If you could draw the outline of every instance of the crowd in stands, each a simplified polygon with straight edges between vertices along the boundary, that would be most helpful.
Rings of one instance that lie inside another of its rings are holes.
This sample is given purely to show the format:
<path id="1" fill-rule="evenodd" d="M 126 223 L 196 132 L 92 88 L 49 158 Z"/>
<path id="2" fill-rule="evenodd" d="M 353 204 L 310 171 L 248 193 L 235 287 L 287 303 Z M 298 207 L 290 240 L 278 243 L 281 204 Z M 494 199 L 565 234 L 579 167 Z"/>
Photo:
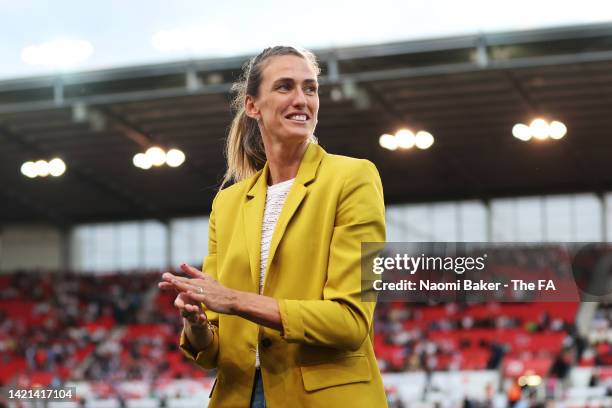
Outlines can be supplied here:
<path id="1" fill-rule="evenodd" d="M 126 381 L 145 381 L 150 383 L 187 378 L 210 378 L 215 373 L 205 371 L 186 361 L 176 346 L 182 322 L 173 305 L 174 294 L 158 291 L 159 272 L 126 274 L 93 275 L 64 273 L 20 272 L 0 276 L 0 362 L 2 366 L 0 384 L 29 385 L 59 385 L 66 381 L 88 381 L 107 385 Z M 588 338 L 580 337 L 576 328 L 577 303 L 479 303 L 409 304 L 402 302 L 380 302 L 375 317 L 375 349 L 382 373 L 426 372 L 469 370 L 497 370 L 505 377 L 515 379 L 526 373 L 565 380 L 571 367 L 602 367 L 593 377 L 592 384 L 608 384 L 612 379 L 612 372 L 604 367 L 612 365 L 612 304 L 603 304 L 596 310 Z M 113 395 L 112 388 L 105 395 Z"/>
<path id="2" fill-rule="evenodd" d="M 600 303 L 592 322 L 589 338 L 589 347 L 586 351 L 581 362 L 583 366 L 595 365 L 596 366 L 612 366 L 612 302 Z"/>
<path id="3" fill-rule="evenodd" d="M 412 305 L 408 307 L 402 302 L 378 304 L 375 340 L 381 370 L 392 372 L 401 372 L 409 370 L 424 370 L 428 371 L 443 370 L 498 369 L 502 363 L 504 357 L 529 361 L 545 358 L 550 366 L 562 350 L 573 349 L 576 356 L 582 352 L 582 341 L 577 334 L 573 321 L 578 305 L 574 303 L 504 304 L 494 303 L 467 305 L 452 303 L 437 305 Z"/>
<path id="4" fill-rule="evenodd" d="M 157 274 L 133 275 L 129 274 L 91 275 L 65 273 L 19 272 L 0 276 L 0 363 L 5 367 L 0 378 L 0 382 L 6 383 L 16 374 L 38 383 L 56 383 L 69 379 L 89 379 L 89 373 L 100 373 L 94 368 L 85 370 L 86 366 L 95 364 L 95 359 L 92 364 L 87 359 L 101 352 L 100 348 L 116 328 L 139 323 L 152 317 L 145 315 L 148 308 L 143 307 L 145 295 L 157 281 Z"/>

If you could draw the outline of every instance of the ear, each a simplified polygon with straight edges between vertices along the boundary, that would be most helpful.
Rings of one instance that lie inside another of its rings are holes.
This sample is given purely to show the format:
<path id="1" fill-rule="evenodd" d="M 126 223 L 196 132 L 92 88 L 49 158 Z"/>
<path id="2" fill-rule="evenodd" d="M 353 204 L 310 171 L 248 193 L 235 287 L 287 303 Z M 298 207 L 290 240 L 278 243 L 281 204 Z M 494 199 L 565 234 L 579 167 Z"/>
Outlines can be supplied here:
<path id="1" fill-rule="evenodd" d="M 256 105 L 254 98 L 250 95 L 247 95 L 245 99 L 245 112 L 247 116 L 253 119 L 257 120 L 261 118 L 260 112 Z"/>

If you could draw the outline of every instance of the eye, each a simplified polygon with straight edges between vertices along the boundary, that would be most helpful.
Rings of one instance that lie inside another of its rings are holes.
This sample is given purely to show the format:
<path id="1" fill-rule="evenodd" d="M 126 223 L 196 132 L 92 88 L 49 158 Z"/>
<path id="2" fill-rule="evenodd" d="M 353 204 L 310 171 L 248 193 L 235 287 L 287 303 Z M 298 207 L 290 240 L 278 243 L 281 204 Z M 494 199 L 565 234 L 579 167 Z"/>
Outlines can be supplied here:
<path id="1" fill-rule="evenodd" d="M 290 85 L 286 83 L 280 83 L 276 88 L 277 90 L 286 91 L 290 90 Z"/>
<path id="2" fill-rule="evenodd" d="M 315 85 L 309 85 L 305 88 L 305 92 L 309 94 L 316 94 L 317 92 L 317 86 Z"/>

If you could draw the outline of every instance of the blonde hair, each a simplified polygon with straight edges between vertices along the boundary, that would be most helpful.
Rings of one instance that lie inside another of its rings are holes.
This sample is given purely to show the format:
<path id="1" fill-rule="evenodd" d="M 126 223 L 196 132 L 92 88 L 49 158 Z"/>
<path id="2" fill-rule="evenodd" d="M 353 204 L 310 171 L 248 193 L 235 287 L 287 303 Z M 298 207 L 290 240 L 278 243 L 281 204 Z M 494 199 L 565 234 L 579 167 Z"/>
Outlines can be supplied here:
<path id="1" fill-rule="evenodd" d="M 320 73 L 320 68 L 314 54 L 309 51 L 290 46 L 276 46 L 264 49 L 261 53 L 247 61 L 243 66 L 241 78 L 234 83 L 231 89 L 234 94 L 231 104 L 232 109 L 235 114 L 226 141 L 225 152 L 227 167 L 220 189 L 228 182 L 238 182 L 251 176 L 265 166 L 266 158 L 262 137 L 256 120 L 247 116 L 245 111 L 244 104 L 247 95 L 254 97 L 258 96 L 261 83 L 263 79 L 262 75 L 265 61 L 272 57 L 279 56 L 292 55 L 304 58 L 312 67 L 318 77 Z M 316 143 L 316 139 L 313 135 L 310 141 Z"/>

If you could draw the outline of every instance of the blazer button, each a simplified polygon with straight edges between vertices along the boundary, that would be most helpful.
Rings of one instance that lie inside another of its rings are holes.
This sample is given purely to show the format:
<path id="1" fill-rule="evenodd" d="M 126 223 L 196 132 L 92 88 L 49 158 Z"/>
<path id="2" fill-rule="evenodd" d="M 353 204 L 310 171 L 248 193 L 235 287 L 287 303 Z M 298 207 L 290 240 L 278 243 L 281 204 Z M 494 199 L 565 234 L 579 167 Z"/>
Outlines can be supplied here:
<path id="1" fill-rule="evenodd" d="M 269 348 L 272 344 L 272 343 L 271 339 L 267 338 L 263 338 L 261 341 L 261 344 L 263 348 Z"/>

